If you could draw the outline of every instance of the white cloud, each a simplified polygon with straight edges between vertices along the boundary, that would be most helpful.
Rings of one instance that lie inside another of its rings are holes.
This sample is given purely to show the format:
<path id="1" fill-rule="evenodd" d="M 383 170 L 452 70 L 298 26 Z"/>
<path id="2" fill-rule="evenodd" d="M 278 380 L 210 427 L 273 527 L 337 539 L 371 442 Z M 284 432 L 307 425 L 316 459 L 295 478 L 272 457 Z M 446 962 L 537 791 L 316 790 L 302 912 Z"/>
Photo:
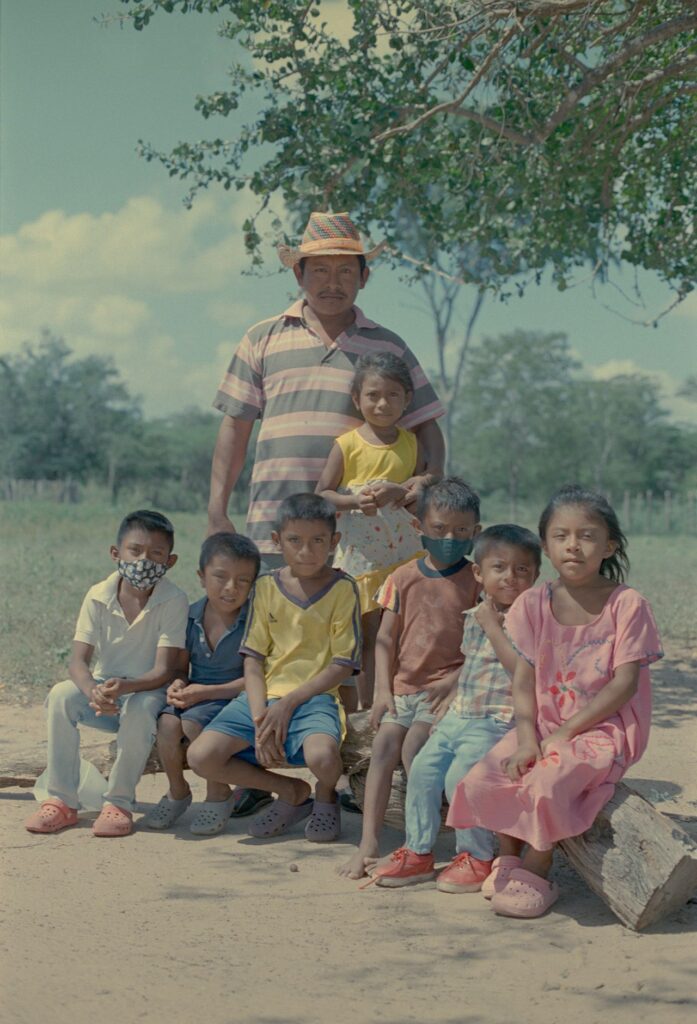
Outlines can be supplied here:
<path id="1" fill-rule="evenodd" d="M 183 288 L 191 292 L 210 292 L 219 288 L 246 263 L 240 229 L 245 210 L 240 203 L 233 205 L 209 196 L 200 197 L 191 210 L 167 208 L 150 196 L 133 197 L 116 213 L 67 215 L 61 210 L 49 210 L 35 221 L 22 226 L 17 234 L 0 237 L 0 272 L 8 285 L 14 282 L 27 287 L 102 287 L 112 291 L 142 294 L 155 290 L 160 293 L 177 292 Z"/>
<path id="2" fill-rule="evenodd" d="M 669 412 L 673 419 L 683 422 L 697 425 L 697 403 L 678 397 L 676 394 L 682 382 L 665 371 L 650 371 L 631 360 L 612 360 L 590 368 L 591 377 L 596 380 L 608 380 L 621 375 L 641 375 L 653 379 L 659 388 L 661 395 L 662 404 Z"/>
<path id="3" fill-rule="evenodd" d="M 203 196 L 198 199 L 192 210 L 169 209 L 153 198 L 142 196 L 130 199 L 121 209 L 96 216 L 85 213 L 69 215 L 59 210 L 51 210 L 0 239 L 0 351 L 17 351 L 23 342 L 37 339 L 44 327 L 63 337 L 77 358 L 92 354 L 112 356 L 131 393 L 144 395 L 147 414 L 166 414 L 189 405 L 209 406 L 220 376 L 239 337 L 225 344 L 226 352 L 217 363 L 210 356 L 221 330 L 211 330 L 214 323 L 229 329 L 242 319 L 257 320 L 249 301 L 236 302 L 225 293 L 247 263 L 240 226 L 250 207 L 244 197 Z"/>

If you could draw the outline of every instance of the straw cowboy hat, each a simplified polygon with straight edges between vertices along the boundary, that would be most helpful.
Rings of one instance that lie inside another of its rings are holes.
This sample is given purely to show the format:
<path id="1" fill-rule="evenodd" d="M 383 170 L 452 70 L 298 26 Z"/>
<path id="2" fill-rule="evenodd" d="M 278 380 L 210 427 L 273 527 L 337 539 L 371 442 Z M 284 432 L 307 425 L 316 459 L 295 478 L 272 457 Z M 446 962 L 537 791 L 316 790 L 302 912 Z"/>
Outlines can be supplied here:
<path id="1" fill-rule="evenodd" d="M 362 255 L 367 260 L 372 260 L 384 249 L 386 241 L 369 250 L 365 249 L 357 229 L 346 212 L 336 213 L 312 212 L 300 244 L 297 248 L 279 244 L 277 252 L 281 261 L 286 267 L 292 267 L 305 257 L 320 255 Z"/>

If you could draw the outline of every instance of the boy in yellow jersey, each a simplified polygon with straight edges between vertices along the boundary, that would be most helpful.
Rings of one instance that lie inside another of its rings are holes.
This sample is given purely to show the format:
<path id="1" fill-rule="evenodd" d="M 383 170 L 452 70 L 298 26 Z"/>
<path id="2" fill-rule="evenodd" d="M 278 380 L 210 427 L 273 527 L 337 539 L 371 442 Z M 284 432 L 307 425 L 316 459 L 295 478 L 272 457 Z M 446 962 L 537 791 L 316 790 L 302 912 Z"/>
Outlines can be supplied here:
<path id="1" fill-rule="evenodd" d="M 249 834 L 260 838 L 280 835 L 297 822 L 309 816 L 304 833 L 311 842 L 331 842 L 340 835 L 340 815 L 335 790 L 342 768 L 339 751 L 344 724 L 337 688 L 361 667 L 360 609 L 356 587 L 350 577 L 326 564 L 339 538 L 333 506 L 318 495 L 306 493 L 289 496 L 279 505 L 273 537 L 287 563 L 280 569 L 257 580 L 250 601 L 250 610 L 240 652 L 244 656 L 245 693 L 225 708 L 191 745 L 187 756 L 190 767 L 203 778 L 276 793 L 277 799 L 250 823 Z M 271 770 L 285 765 L 309 767 L 317 779 L 313 801 L 307 781 Z"/>

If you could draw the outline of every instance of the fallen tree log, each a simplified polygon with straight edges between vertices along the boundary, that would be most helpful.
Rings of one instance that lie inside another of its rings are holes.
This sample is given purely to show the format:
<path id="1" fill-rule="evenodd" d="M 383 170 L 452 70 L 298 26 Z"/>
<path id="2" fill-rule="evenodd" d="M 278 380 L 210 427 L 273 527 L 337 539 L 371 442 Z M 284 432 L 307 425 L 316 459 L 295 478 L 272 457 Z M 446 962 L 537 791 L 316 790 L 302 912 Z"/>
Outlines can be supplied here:
<path id="1" fill-rule="evenodd" d="M 43 745 L 24 752 L 19 756 L 13 756 L 9 761 L 6 754 L 0 755 L 0 789 L 10 787 L 29 788 L 33 786 L 46 767 L 46 744 Z M 116 750 L 116 742 L 112 735 L 93 742 L 81 742 L 80 751 L 81 757 L 90 762 L 106 777 L 109 773 L 114 762 Z M 152 774 L 164 771 L 154 746 L 145 768 L 145 774 Z"/>
<path id="2" fill-rule="evenodd" d="M 676 821 L 662 814 L 649 801 L 620 782 L 613 797 L 598 816 L 592 828 L 582 835 L 560 842 L 560 849 L 584 881 L 610 908 L 622 923 L 635 930 L 644 929 L 683 905 L 697 891 L 697 844 Z M 355 799 L 362 806 L 373 736 L 367 711 L 349 716 L 347 735 L 342 748 L 342 757 Z M 0 788 L 11 786 L 32 787 L 46 765 L 46 744 L 8 762 L 0 756 Z M 403 832 L 406 782 L 403 770 L 395 771 L 385 822 Z M 103 775 L 108 775 L 115 756 L 115 739 L 106 737 L 102 741 L 81 744 L 81 756 L 93 763 Z M 163 771 L 154 747 L 145 769 L 145 774 Z M 447 809 L 444 804 L 443 821 Z"/>
<path id="3" fill-rule="evenodd" d="M 601 811 L 591 829 L 582 835 L 565 840 L 559 844 L 560 849 L 584 881 L 608 906 L 623 924 L 634 930 L 642 930 L 684 905 L 697 890 L 697 845 L 686 831 L 674 820 L 662 814 L 647 800 L 624 783 L 619 783 L 613 797 Z M 342 753 L 354 797 L 362 807 L 372 736 L 366 712 L 350 716 L 349 729 Z M 405 774 L 395 771 L 386 817 L 386 823 L 404 831 Z M 447 807 L 443 807 L 443 822 Z"/>

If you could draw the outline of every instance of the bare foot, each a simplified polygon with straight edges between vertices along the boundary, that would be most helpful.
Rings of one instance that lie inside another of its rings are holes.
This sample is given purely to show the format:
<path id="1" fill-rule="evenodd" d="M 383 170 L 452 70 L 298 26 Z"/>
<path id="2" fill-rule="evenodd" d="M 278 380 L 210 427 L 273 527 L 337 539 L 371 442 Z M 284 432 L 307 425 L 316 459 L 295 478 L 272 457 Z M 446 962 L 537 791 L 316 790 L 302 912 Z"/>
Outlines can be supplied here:
<path id="1" fill-rule="evenodd" d="M 366 858 L 365 867 L 366 874 L 372 874 L 377 867 L 384 867 L 392 863 L 394 851 L 381 858 L 376 857 Z"/>
<path id="2" fill-rule="evenodd" d="M 368 874 L 368 867 L 376 861 L 378 851 L 377 846 L 359 846 L 352 856 L 335 870 L 341 876 L 351 879 L 359 879 Z"/>

